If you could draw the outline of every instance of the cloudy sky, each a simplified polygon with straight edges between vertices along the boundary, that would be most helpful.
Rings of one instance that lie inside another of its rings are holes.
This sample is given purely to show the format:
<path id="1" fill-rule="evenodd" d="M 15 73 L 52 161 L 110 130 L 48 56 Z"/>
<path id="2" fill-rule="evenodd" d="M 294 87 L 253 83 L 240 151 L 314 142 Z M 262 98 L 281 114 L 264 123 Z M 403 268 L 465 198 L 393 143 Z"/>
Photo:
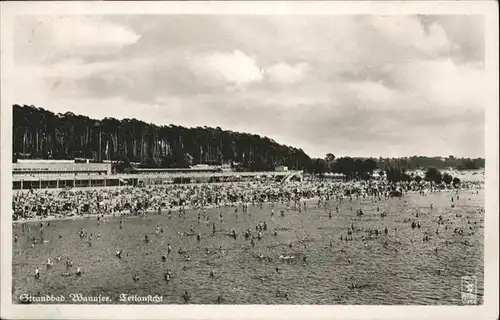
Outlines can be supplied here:
<path id="1" fill-rule="evenodd" d="M 481 16 L 212 16 L 178 15 L 116 16 L 23 16 L 15 19 L 14 27 L 15 101 L 63 113 L 68 111 L 93 117 L 135 118 L 161 125 L 208 126 L 269 136 L 278 142 L 300 148 L 313 157 L 323 157 L 328 151 L 340 156 L 396 156 L 429 155 L 484 156 L 484 122 L 486 103 L 484 91 L 484 24 Z"/>

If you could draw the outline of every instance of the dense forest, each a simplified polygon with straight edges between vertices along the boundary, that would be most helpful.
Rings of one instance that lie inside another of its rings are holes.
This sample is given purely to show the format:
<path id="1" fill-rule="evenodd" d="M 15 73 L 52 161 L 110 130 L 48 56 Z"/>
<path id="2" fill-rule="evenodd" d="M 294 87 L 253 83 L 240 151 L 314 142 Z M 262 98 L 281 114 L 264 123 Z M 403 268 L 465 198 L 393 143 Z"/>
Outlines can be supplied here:
<path id="1" fill-rule="evenodd" d="M 98 160 L 108 160 L 139 163 L 143 166 L 152 167 L 185 167 L 189 165 L 202 163 L 206 164 L 239 163 L 244 168 L 251 170 L 273 170 L 276 165 L 285 165 L 290 168 L 306 170 L 312 160 L 302 150 L 279 144 L 269 138 L 256 135 L 227 131 L 217 128 L 200 127 L 188 128 L 173 125 L 159 126 L 134 119 L 119 120 L 112 118 L 97 120 L 68 112 L 64 114 L 55 114 L 41 107 L 13 105 L 13 160 L 24 158 L 61 159 L 88 158 Z"/>
<path id="2" fill-rule="evenodd" d="M 439 169 L 450 168 L 465 170 L 484 168 L 485 160 L 481 158 L 431 157 L 416 156 L 401 158 L 357 158 L 345 157 L 337 158 L 330 152 L 322 159 L 311 159 L 303 150 L 278 144 L 272 139 L 251 134 L 241 133 L 206 127 L 188 128 L 173 125 L 159 126 L 134 119 L 119 120 L 112 118 L 97 120 L 68 112 L 64 114 L 55 114 L 40 107 L 13 105 L 13 161 L 24 158 L 47 159 L 68 159 L 81 158 L 119 161 L 126 164 L 133 162 L 145 167 L 184 167 L 198 163 L 208 164 L 237 163 L 240 170 L 272 170 L 279 165 L 284 165 L 292 169 L 298 169 L 319 174 L 329 172 L 342 173 L 351 178 L 367 176 L 376 170 L 400 172 L 415 169 L 426 169 L 431 167 Z"/>

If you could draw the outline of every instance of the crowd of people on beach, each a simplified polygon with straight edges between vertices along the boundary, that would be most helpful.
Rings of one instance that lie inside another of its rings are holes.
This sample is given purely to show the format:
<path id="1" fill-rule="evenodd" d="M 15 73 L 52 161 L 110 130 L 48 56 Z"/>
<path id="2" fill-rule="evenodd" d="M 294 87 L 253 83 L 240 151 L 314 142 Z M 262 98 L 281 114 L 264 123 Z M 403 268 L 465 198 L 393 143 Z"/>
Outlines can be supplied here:
<path id="1" fill-rule="evenodd" d="M 284 184 L 280 182 L 268 181 L 256 181 L 240 183 L 181 185 L 149 185 L 137 187 L 85 188 L 61 189 L 57 190 L 45 189 L 17 191 L 13 196 L 13 221 L 30 219 L 57 218 L 92 215 L 132 215 L 147 212 L 161 212 L 183 207 L 227 206 L 242 203 L 255 203 L 275 201 L 293 202 L 315 198 L 322 198 L 326 199 L 344 197 L 356 194 L 360 195 L 381 197 L 400 196 L 408 192 L 440 191 L 445 187 L 434 187 L 428 183 L 403 182 L 393 183 L 379 180 L 342 182 L 318 180 Z M 461 189 L 481 188 L 482 182 L 462 182 Z"/>

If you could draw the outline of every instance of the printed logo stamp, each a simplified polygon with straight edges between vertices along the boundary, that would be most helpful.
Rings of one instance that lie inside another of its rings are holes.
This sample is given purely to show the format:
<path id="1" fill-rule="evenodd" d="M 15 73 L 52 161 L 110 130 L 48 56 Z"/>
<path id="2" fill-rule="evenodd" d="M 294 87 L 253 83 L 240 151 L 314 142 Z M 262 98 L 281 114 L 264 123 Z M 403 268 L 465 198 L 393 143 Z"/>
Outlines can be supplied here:
<path id="1" fill-rule="evenodd" d="M 475 276 L 464 276 L 462 277 L 461 278 L 461 299 L 463 304 L 468 305 L 473 305 L 477 304 L 477 277 Z"/>

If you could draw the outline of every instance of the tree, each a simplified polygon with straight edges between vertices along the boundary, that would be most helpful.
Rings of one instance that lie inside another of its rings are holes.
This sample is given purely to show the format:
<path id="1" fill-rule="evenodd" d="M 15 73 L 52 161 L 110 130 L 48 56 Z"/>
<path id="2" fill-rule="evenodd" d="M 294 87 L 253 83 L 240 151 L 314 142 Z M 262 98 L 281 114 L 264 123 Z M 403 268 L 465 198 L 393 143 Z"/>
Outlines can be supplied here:
<path id="1" fill-rule="evenodd" d="M 371 175 L 377 168 L 377 163 L 374 159 L 370 158 L 364 161 L 364 166 L 365 172 L 370 174 Z"/>
<path id="2" fill-rule="evenodd" d="M 365 166 L 364 168 L 365 163 L 363 159 L 356 159 L 355 158 L 354 163 L 353 173 L 358 176 L 365 172 L 366 172 Z"/>
<path id="3" fill-rule="evenodd" d="M 315 174 L 317 174 L 321 176 L 323 176 L 326 171 L 326 168 L 327 164 L 323 159 L 319 159 L 319 158 L 314 160 L 314 167 L 313 169 Z"/>
<path id="4" fill-rule="evenodd" d="M 403 171 L 401 174 L 401 180 L 406 182 L 410 182 L 412 179 L 412 177 L 405 172 Z"/>
<path id="5" fill-rule="evenodd" d="M 442 175 L 440 171 L 437 168 L 433 167 L 429 167 L 425 174 L 425 180 L 427 181 L 431 181 L 439 184 L 442 180 Z"/>
<path id="6" fill-rule="evenodd" d="M 399 181 L 399 173 L 397 169 L 395 168 L 390 167 L 386 169 L 386 176 L 388 181 L 390 182 L 394 182 Z"/>
<path id="7" fill-rule="evenodd" d="M 343 174 L 349 179 L 353 177 L 354 176 L 355 168 L 354 159 L 350 157 L 343 157 L 337 159 L 334 164 L 333 169 L 332 171 L 338 173 Z"/>
<path id="8" fill-rule="evenodd" d="M 333 163 L 335 160 L 335 155 L 334 155 L 331 153 L 327 153 L 325 159 L 325 160 L 327 164 L 327 171 L 331 172 L 332 170 Z"/>
<path id="9" fill-rule="evenodd" d="M 445 183 L 445 184 L 449 185 L 452 182 L 453 178 L 450 174 L 446 173 L 444 173 L 442 177 L 442 179 Z"/>
<path id="10" fill-rule="evenodd" d="M 336 159 L 335 155 L 331 154 L 333 153 L 329 153 L 327 154 L 326 155 L 325 160 L 330 163 L 334 161 Z"/>

